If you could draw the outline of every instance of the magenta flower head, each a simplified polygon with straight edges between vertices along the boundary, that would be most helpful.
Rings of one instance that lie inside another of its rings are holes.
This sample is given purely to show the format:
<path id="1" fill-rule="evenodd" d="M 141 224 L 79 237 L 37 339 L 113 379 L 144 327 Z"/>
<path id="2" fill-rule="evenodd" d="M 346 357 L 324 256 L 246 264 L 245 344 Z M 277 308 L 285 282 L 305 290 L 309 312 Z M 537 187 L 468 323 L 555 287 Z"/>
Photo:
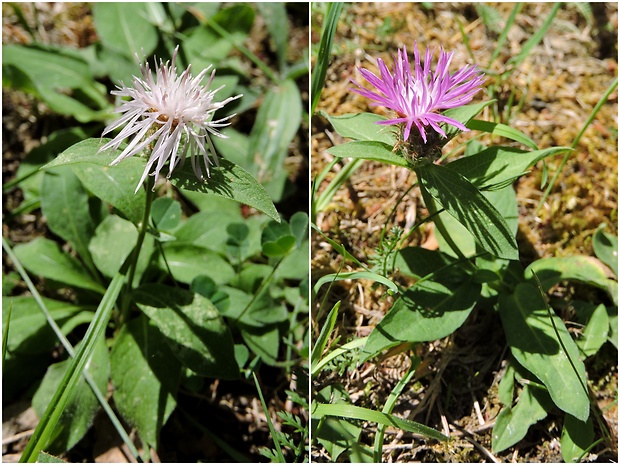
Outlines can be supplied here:
<path id="1" fill-rule="evenodd" d="M 164 64 L 162 60 L 156 66 L 154 78 L 148 63 L 140 65 L 142 79 L 134 76 L 132 86 L 123 85 L 111 94 L 121 97 L 126 97 L 115 111 L 124 115 L 105 128 L 103 135 L 123 126 L 116 137 L 100 148 L 100 152 L 110 149 L 117 150 L 125 139 L 131 139 L 127 146 L 111 164 L 114 165 L 134 155 L 144 153 L 149 157 L 142 177 L 136 189 L 136 193 L 149 173 L 157 178 L 164 165 L 169 161 L 168 179 L 177 165 L 185 160 L 186 156 L 190 156 L 193 169 L 198 179 L 204 181 L 200 158 L 201 158 L 208 178 L 210 174 L 209 166 L 219 162 L 210 136 L 226 138 L 218 129 L 229 125 L 232 115 L 213 121 L 214 113 L 242 95 L 233 96 L 219 102 L 214 100 L 216 94 L 223 86 L 214 90 L 209 89 L 215 74 L 213 70 L 206 86 L 200 84 L 211 66 L 201 72 L 195 77 L 191 75 L 191 65 L 179 75 L 175 65 L 178 49 L 177 45 L 170 62 Z"/>
<path id="2" fill-rule="evenodd" d="M 394 57 L 393 75 L 382 60 L 377 59 L 379 69 L 381 74 L 380 78 L 366 69 L 358 68 L 361 74 L 378 92 L 374 92 L 366 89 L 356 82 L 352 81 L 359 89 L 352 89 L 357 93 L 374 101 L 373 105 L 382 105 L 396 112 L 397 118 L 376 122 L 383 125 L 404 125 L 403 140 L 408 140 L 414 125 L 425 144 L 429 127 L 445 138 L 446 134 L 438 123 L 450 124 L 463 131 L 468 130 L 463 124 L 452 118 L 442 115 L 440 111 L 461 106 L 470 102 L 485 80 L 481 71 L 475 66 L 467 66 L 452 74 L 449 73 L 449 67 L 453 54 L 441 50 L 435 72 L 431 68 L 433 51 L 427 48 L 423 67 L 421 64 L 417 44 L 414 43 L 414 70 L 410 66 L 406 46 L 398 51 L 398 57 Z"/>

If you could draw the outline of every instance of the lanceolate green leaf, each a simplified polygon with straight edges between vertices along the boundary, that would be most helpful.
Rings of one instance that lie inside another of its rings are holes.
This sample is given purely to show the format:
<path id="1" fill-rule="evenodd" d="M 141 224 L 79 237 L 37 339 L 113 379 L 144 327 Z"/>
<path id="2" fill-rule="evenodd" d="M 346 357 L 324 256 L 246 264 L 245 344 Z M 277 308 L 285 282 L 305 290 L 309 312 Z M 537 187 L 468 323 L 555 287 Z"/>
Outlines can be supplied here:
<path id="1" fill-rule="evenodd" d="M 585 367 L 579 356 L 579 350 L 560 318 L 552 313 L 553 325 L 547 310 L 547 305 L 536 286 L 522 282 L 516 287 L 513 295 L 500 294 L 498 307 L 511 351 L 513 355 L 521 365 L 538 377 L 547 388 L 552 399 L 559 408 L 583 421 L 588 418 L 590 410 L 589 399 L 586 389 Z M 557 329 L 562 345 L 558 340 L 555 329 Z"/>
<path id="2" fill-rule="evenodd" d="M 443 111 L 442 114 L 458 121 L 467 126 L 470 120 L 476 116 L 480 111 L 494 102 L 496 100 L 491 100 L 487 101 L 474 103 Z M 443 124 L 442 127 L 448 139 L 453 137 L 458 134 L 461 130 L 449 124 Z"/>
<path id="3" fill-rule="evenodd" d="M 371 113 L 363 113 L 347 114 L 336 116 L 332 116 L 322 111 L 321 115 L 328 119 L 336 131 L 343 137 L 349 138 L 360 141 L 372 141 L 381 142 L 393 146 L 397 143 L 395 136 L 396 128 L 377 124 L 377 122 L 385 120 L 387 118 Z"/>
<path id="4" fill-rule="evenodd" d="M 288 153 L 288 148 L 299 128 L 302 114 L 301 97 L 296 83 L 289 79 L 277 86 L 270 89 L 265 96 L 258 113 L 250 135 L 248 157 L 251 161 L 249 172 L 263 185 L 274 201 L 279 201 L 282 197 L 287 176 L 284 166 L 284 161 Z"/>
<path id="5" fill-rule="evenodd" d="M 502 123 L 496 123 L 473 119 L 466 124 L 466 127 L 472 130 L 483 131 L 496 136 L 499 136 L 519 142 L 534 150 L 538 149 L 537 145 L 526 135 L 520 131 Z"/>
<path id="6" fill-rule="evenodd" d="M 257 209 L 275 220 L 280 221 L 279 215 L 271 199 L 263 186 L 244 169 L 225 159 L 219 159 L 219 168 L 211 168 L 211 176 L 202 183 L 197 179 L 192 169 L 189 160 L 181 167 L 177 167 L 170 178 L 171 183 L 180 188 L 230 199 Z"/>
<path id="7" fill-rule="evenodd" d="M 70 169 L 60 168 L 54 172 L 44 173 L 42 185 L 41 200 L 42 212 L 46 216 L 48 225 L 53 232 L 69 242 L 79 255 L 94 276 L 95 271 L 88 247 L 90 239 L 94 233 L 96 226 L 90 214 L 89 208 L 88 195 L 77 178 Z"/>
<path id="8" fill-rule="evenodd" d="M 451 289 L 439 283 L 431 281 L 423 281 L 404 293 L 395 303 L 387 314 L 371 333 L 363 351 L 368 359 L 385 349 L 394 346 L 402 342 L 420 342 L 440 339 L 452 333 L 462 325 L 472 310 L 479 297 L 481 288 L 480 284 L 467 282 Z"/>
<path id="9" fill-rule="evenodd" d="M 134 55 L 138 53 L 140 57 L 150 55 L 157 45 L 158 39 L 157 29 L 148 20 L 148 13 L 144 4 L 138 3 L 103 2 L 93 4 L 93 14 L 97 33 L 105 45 L 133 59 Z"/>
<path id="10" fill-rule="evenodd" d="M 312 100 L 311 107 L 311 116 L 313 115 L 320 98 L 325 81 L 325 77 L 329 66 L 333 41 L 336 34 L 339 18 L 344 4 L 338 2 L 327 3 L 327 12 L 323 25 L 317 60 L 312 74 L 311 91 Z"/>
<path id="11" fill-rule="evenodd" d="M 449 439 L 439 432 L 422 424 L 399 418 L 393 415 L 380 412 L 366 408 L 338 403 L 340 404 L 322 404 L 318 403 L 313 405 L 312 412 L 312 418 L 319 419 L 326 416 L 333 416 L 364 420 L 398 428 L 407 431 L 424 435 L 424 436 L 442 441 Z"/>
<path id="12" fill-rule="evenodd" d="M 494 146 L 473 155 L 455 160 L 445 166 L 465 177 L 480 189 L 488 188 L 497 186 L 502 187 L 510 183 L 520 176 L 526 173 L 528 168 L 532 166 L 540 160 L 546 157 L 571 149 L 563 147 L 556 147 L 528 152 L 509 147 Z"/>
<path id="13" fill-rule="evenodd" d="M 606 273 L 606 268 L 594 257 L 576 255 L 569 257 L 550 257 L 537 260 L 527 267 L 524 274 L 525 278 L 534 282 L 533 273 L 535 273 L 544 291 L 548 291 L 554 285 L 565 280 L 576 280 L 596 287 L 607 291 L 612 299 L 617 302 L 617 296 L 618 285 L 617 281 L 608 277 Z"/>
<path id="14" fill-rule="evenodd" d="M 337 281 L 352 279 L 363 279 L 375 281 L 385 285 L 388 289 L 394 293 L 398 293 L 399 291 L 398 287 L 390 280 L 377 273 L 366 271 L 358 271 L 360 272 L 355 272 L 325 275 L 318 280 L 313 289 L 313 293 L 317 293 L 321 286 L 327 283 Z"/>
<path id="15" fill-rule="evenodd" d="M 182 167 L 177 166 L 170 180 L 177 187 L 205 194 L 210 194 L 234 200 L 259 210 L 279 222 L 279 216 L 269 196 L 261 184 L 256 181 L 249 173 L 239 166 L 225 159 L 219 159 L 219 167 L 211 167 L 211 176 L 202 182 L 197 179 L 191 167 L 191 163 L 188 159 Z M 109 172 L 111 162 L 118 156 L 117 152 L 96 153 L 100 147 L 110 139 L 89 139 L 73 146 L 61 154 L 54 160 L 46 165 L 41 169 L 48 169 L 59 166 L 79 164 L 85 163 L 98 165 L 102 168 L 102 172 Z M 124 190 L 114 192 L 124 201 L 131 201 L 131 207 L 124 208 L 121 204 L 115 201 L 119 206 L 119 210 L 132 211 L 131 216 L 141 218 L 141 214 L 137 209 L 137 205 L 144 205 L 144 191 L 140 190 L 128 200 L 126 190 L 134 191 L 139 177 L 135 178 L 134 171 L 141 176 L 144 168 L 145 160 L 138 157 L 122 161 L 118 166 L 118 170 L 124 170 L 132 173 L 131 179 L 136 179 L 136 183 L 128 181 L 121 186 L 118 180 L 114 182 L 115 186 Z M 103 193 L 104 200 L 112 202 L 112 198 Z M 97 196 L 102 192 L 96 191 Z"/>
<path id="16" fill-rule="evenodd" d="M 505 220 L 495 208 L 480 192 L 475 186 L 459 173 L 448 168 L 433 164 L 426 164 L 416 168 L 416 173 L 421 184 L 440 205 L 470 231 L 483 249 L 500 258 L 514 260 L 518 259 L 518 250 L 515 238 Z"/>
<path id="17" fill-rule="evenodd" d="M 84 267 L 75 259 L 62 251 L 55 242 L 44 238 L 40 237 L 28 243 L 19 245 L 15 247 L 14 252 L 21 261 L 26 269 L 35 274 L 69 285 L 91 290 L 102 294 L 106 291 L 101 285 L 89 277 L 84 271 Z"/>
<path id="18" fill-rule="evenodd" d="M 69 450 L 83 437 L 90 428 L 99 406 L 97 398 L 82 376 L 78 382 L 72 396 L 69 400 L 50 440 L 50 444 L 45 449 L 51 452 L 60 453 Z M 32 401 L 33 406 L 38 415 L 42 416 L 70 363 L 69 359 L 50 366 Z M 103 337 L 98 343 L 88 366 L 88 371 L 101 392 L 106 392 L 109 374 L 109 356 Z"/>
<path id="19" fill-rule="evenodd" d="M 46 170 L 54 167 L 70 165 L 84 186 L 98 197 L 116 208 L 131 221 L 136 224 L 142 220 L 144 214 L 145 196 L 143 189 L 134 194 L 135 189 L 143 173 L 145 161 L 138 157 L 130 158 L 115 166 L 109 166 L 120 153 L 119 151 L 112 152 L 98 153 L 100 147 L 110 140 L 90 138 L 80 142 L 68 148 L 55 159 L 46 165 L 42 169 Z"/>
<path id="20" fill-rule="evenodd" d="M 327 152 L 338 157 L 346 157 L 370 160 L 377 161 L 403 167 L 408 167 L 410 166 L 407 160 L 392 150 L 394 148 L 383 142 L 371 141 L 355 141 L 335 146 L 328 149 Z"/>

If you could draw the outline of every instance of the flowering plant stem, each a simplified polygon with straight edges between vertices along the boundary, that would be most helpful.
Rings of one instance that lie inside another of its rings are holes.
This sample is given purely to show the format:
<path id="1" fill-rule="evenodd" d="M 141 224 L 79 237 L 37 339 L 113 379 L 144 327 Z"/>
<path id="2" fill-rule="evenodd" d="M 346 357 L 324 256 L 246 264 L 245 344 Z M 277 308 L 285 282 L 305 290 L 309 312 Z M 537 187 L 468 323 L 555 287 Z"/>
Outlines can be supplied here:
<path id="1" fill-rule="evenodd" d="M 143 245 L 149 222 L 152 203 L 153 203 L 154 193 L 153 187 L 155 182 L 154 177 L 148 176 L 145 186 L 146 192 L 146 201 L 143 219 L 140 225 L 138 238 L 132 256 L 130 268 L 127 281 L 122 295 L 121 308 L 121 313 L 120 324 L 126 323 L 129 313 L 131 298 L 131 292 L 133 288 L 133 282 L 141 249 Z"/>

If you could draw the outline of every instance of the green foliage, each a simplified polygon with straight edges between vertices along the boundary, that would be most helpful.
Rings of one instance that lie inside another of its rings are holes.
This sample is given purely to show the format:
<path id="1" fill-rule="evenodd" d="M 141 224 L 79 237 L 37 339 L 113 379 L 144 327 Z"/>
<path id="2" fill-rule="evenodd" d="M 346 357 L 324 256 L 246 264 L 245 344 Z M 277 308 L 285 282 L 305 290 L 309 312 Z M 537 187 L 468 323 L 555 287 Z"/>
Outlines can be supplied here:
<path id="1" fill-rule="evenodd" d="M 101 401 L 80 375 L 90 358 L 91 376 L 104 393 L 110 379 L 113 385 L 113 406 L 125 422 L 135 428 L 143 443 L 157 449 L 161 429 L 176 409 L 180 389 L 204 384 L 205 378 L 240 379 L 268 364 L 284 371 L 286 376 L 308 358 L 308 215 L 302 212 L 290 215 L 290 223 L 281 217 L 274 204 L 291 196 L 295 190 L 285 166 L 289 150 L 302 125 L 303 103 L 297 80 L 307 71 L 307 50 L 295 50 L 301 59 L 291 64 L 286 4 L 250 5 L 133 3 L 128 6 L 112 3 L 92 6 L 97 43 L 77 50 L 40 44 L 3 46 L 3 87 L 28 92 L 64 118 L 61 123 L 70 126 L 48 135 L 48 140 L 28 155 L 17 175 L 3 190 L 21 188 L 26 200 L 5 220 L 40 207 L 55 240 L 41 237 L 15 247 L 16 257 L 28 271 L 43 278 L 41 292 L 58 296 L 58 289 L 69 288 L 70 304 L 47 298 L 42 300 L 61 329 L 55 334 L 33 297 L 4 297 L 5 373 L 4 393 L 8 399 L 42 381 L 33 402 L 42 420 L 22 458 L 35 461 L 41 450 L 68 451 L 88 432 Z M 98 138 L 104 127 L 115 116 L 109 91 L 121 80 L 128 85 L 139 72 L 134 56 L 169 60 L 179 41 L 178 70 L 191 64 L 193 76 L 212 65 L 219 70 L 212 84 L 217 102 L 235 94 L 245 95 L 228 110 L 253 124 L 244 127 L 245 133 L 224 129 L 225 138 L 215 141 L 221 157 L 204 184 L 196 180 L 189 161 L 178 167 L 160 192 L 155 193 L 152 182 L 136 191 L 147 161 L 138 155 L 111 167 L 120 152 L 97 153 L 109 139 Z M 244 46 L 255 26 L 257 13 L 265 17 L 277 63 L 274 70 Z M 79 340 L 87 323 L 89 329 L 74 358 L 51 365 L 50 354 L 62 334 Z M 283 416 L 281 421 L 294 432 L 296 458 L 307 459 L 307 427 L 298 416 Z M 12 275 L 3 275 L 3 291 L 10 294 Z M 304 398 L 290 394 L 302 410 L 308 407 Z M 249 61 L 268 79 L 255 79 Z M 291 448 L 290 437 L 284 435 L 281 443 Z"/>
<path id="2" fill-rule="evenodd" d="M 443 112 L 471 129 L 517 142 L 527 149 L 497 145 L 486 147 L 474 138 L 466 144 L 463 157 L 438 164 L 420 154 L 403 154 L 397 139 L 398 129 L 375 124 L 385 118 L 371 114 L 323 115 L 341 137 L 351 140 L 326 150 L 336 157 L 352 159 L 319 195 L 314 191 L 327 177 L 335 162 L 318 175 L 312 195 L 313 216 L 325 209 L 336 191 L 364 159 L 414 170 L 428 213 L 413 228 L 433 220 L 440 251 L 431 251 L 416 247 L 404 247 L 397 233 L 388 233 L 391 223 L 385 224 L 375 256 L 369 260 L 384 277 L 394 272 L 411 279 L 404 289 L 400 280 L 391 292 L 396 296 L 393 305 L 365 340 L 355 340 L 339 346 L 337 338 L 327 350 L 327 334 L 334 331 L 338 305 L 333 308 L 322 328 L 312 360 L 312 374 L 316 376 L 322 371 L 343 373 L 342 367 L 350 366 L 351 353 L 362 346 L 361 355 L 351 363 L 357 364 L 382 355 L 386 349 L 439 339 L 454 333 L 465 321 L 475 307 L 499 312 L 512 357 L 499 388 L 499 396 L 504 405 L 493 428 L 493 450 L 500 453 L 523 439 L 531 426 L 559 409 L 565 416 L 561 453 L 566 461 L 580 460 L 594 442 L 586 369 L 582 359 L 595 356 L 608 340 L 617 347 L 617 238 L 603 232 L 603 224 L 592 239 L 596 257 L 574 256 L 538 259 L 523 270 L 516 238 L 518 226 L 518 204 L 512 184 L 534 165 L 550 156 L 569 152 L 576 146 L 538 149 L 536 143 L 520 131 L 503 123 L 474 119 L 481 110 L 496 102 L 489 100 Z M 359 445 L 362 430 L 352 417 L 370 421 L 370 416 L 357 416 L 339 404 L 349 402 L 333 383 L 316 395 L 323 400 L 313 408 L 313 418 L 319 425 L 315 436 L 334 462 L 347 450 L 351 460 L 364 461 L 364 454 Z M 567 326 L 547 302 L 545 294 L 554 286 L 566 280 L 578 281 L 605 291 L 600 302 L 571 302 L 580 331 L 569 333 Z M 315 227 L 344 259 L 360 269 L 330 274 L 318 278 L 315 288 L 344 279 L 373 279 L 364 262 Z M 504 28 L 497 27 L 501 19 L 491 6 L 475 7 L 486 26 L 500 34 L 499 43 L 503 45 L 521 7 L 515 7 Z M 521 53 L 509 60 L 509 66 L 519 66 L 544 35 L 558 9 L 556 4 L 542 28 L 525 43 Z M 453 126 L 443 126 L 448 137 L 437 142 L 440 148 L 461 131 Z M 375 460 L 381 459 L 382 435 L 378 433 L 375 440 Z M 332 408 L 346 419 L 329 417 Z M 510 67 L 502 79 L 516 68 Z"/>

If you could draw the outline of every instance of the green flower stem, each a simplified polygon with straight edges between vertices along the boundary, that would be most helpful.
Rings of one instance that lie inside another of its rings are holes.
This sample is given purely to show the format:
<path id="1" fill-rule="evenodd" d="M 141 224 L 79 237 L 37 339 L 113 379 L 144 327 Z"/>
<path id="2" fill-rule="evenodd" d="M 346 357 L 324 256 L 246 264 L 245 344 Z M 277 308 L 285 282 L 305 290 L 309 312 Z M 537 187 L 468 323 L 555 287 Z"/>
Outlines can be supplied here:
<path id="1" fill-rule="evenodd" d="M 148 175 L 145 187 L 146 191 L 146 202 L 143 219 L 140 225 L 139 234 L 135 248 L 134 248 L 128 277 L 122 297 L 121 308 L 121 316 L 120 320 L 121 324 L 125 323 L 129 315 L 131 296 L 131 292 L 133 288 L 133 283 L 139 257 L 145 238 L 149 223 L 151 207 L 153 202 L 154 194 L 153 188 L 154 184 L 154 178 Z"/>

